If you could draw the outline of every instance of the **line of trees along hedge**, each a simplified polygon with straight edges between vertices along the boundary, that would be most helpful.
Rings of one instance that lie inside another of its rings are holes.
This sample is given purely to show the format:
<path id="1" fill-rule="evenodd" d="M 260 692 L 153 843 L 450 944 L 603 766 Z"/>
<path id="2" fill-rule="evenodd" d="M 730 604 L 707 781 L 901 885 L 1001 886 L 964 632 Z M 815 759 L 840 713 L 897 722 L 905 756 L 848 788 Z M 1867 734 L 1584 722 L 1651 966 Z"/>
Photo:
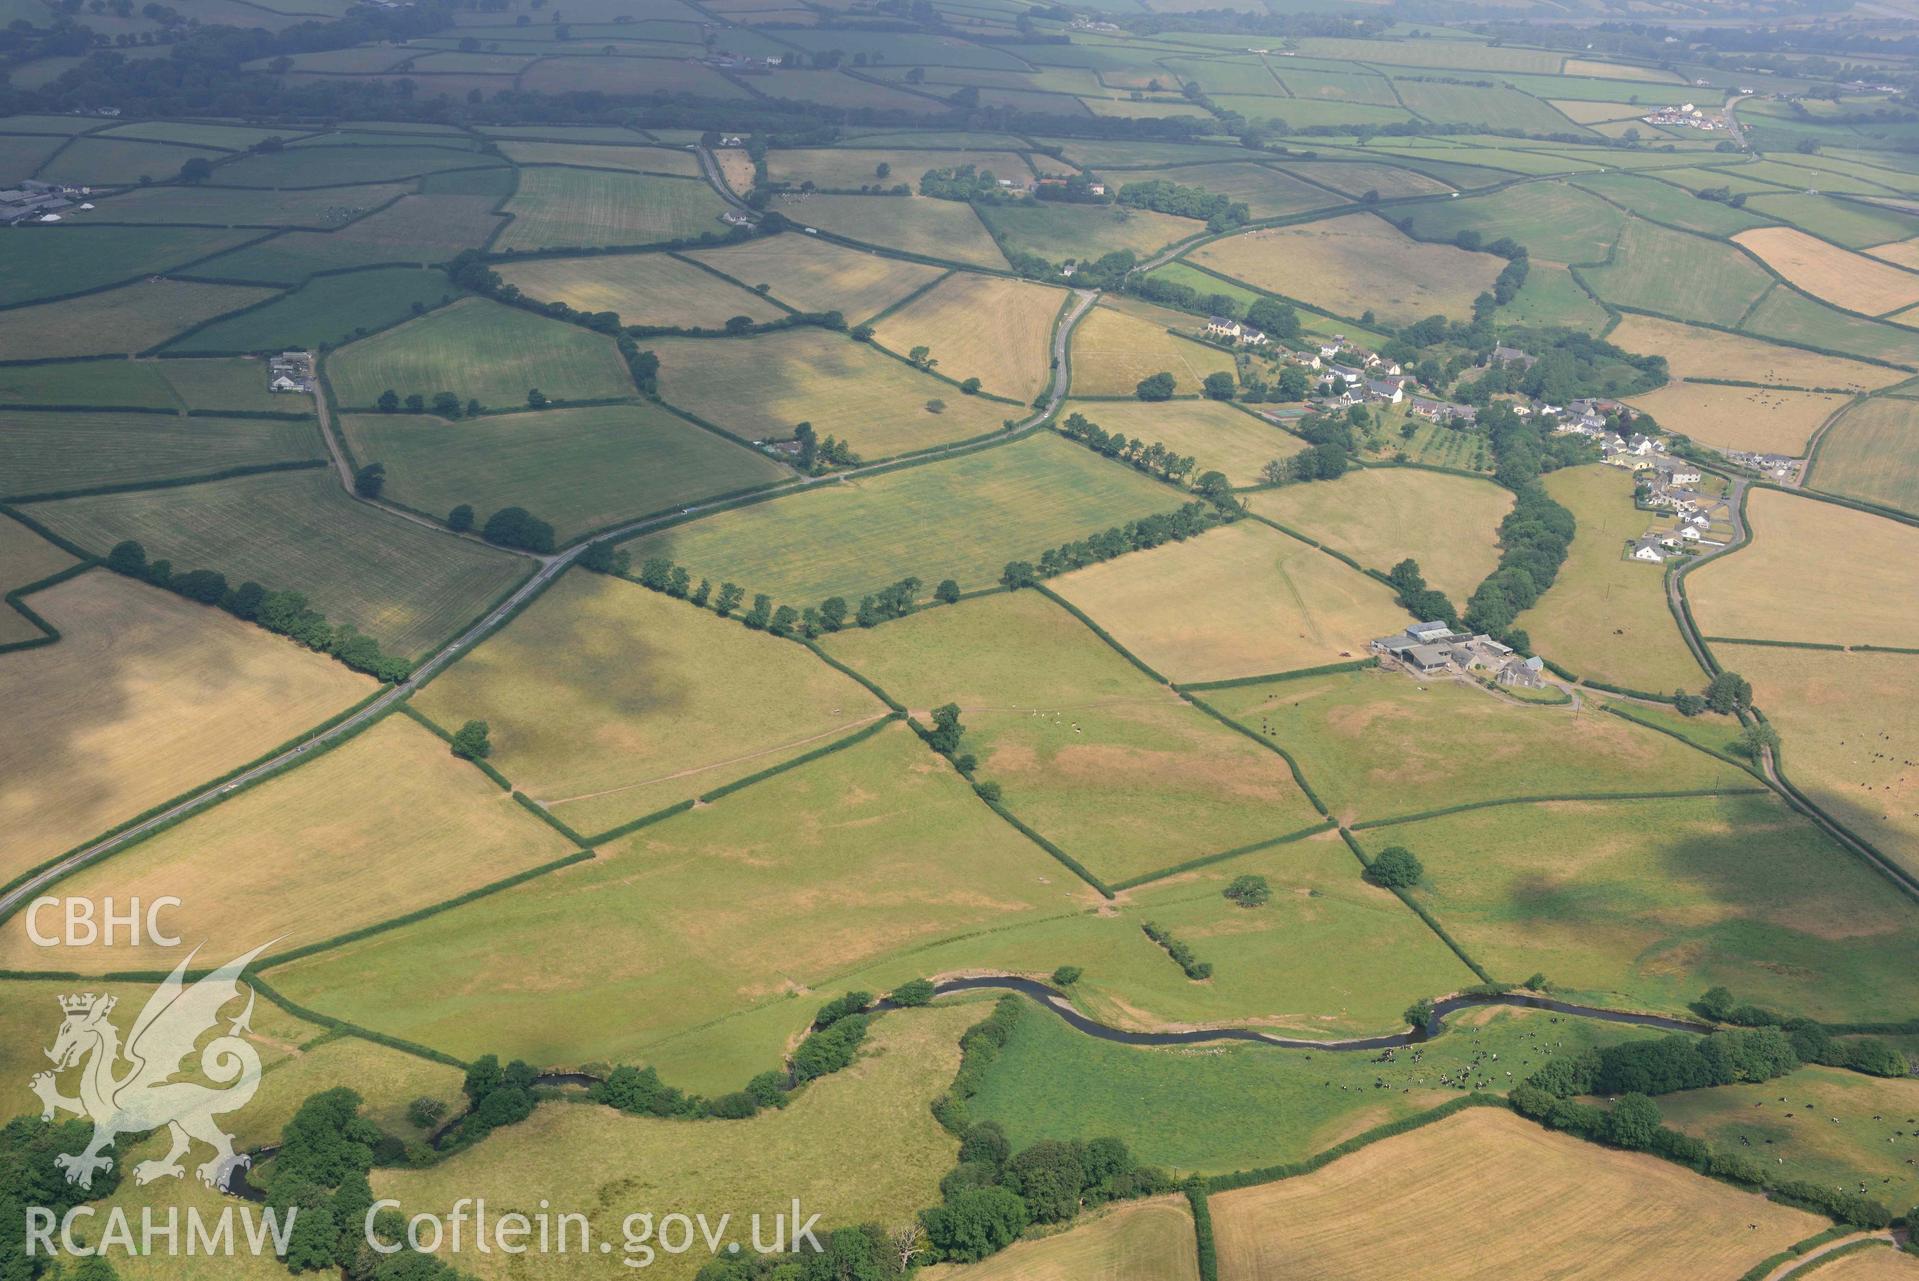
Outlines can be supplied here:
<path id="1" fill-rule="evenodd" d="M 1908 1075 L 1911 1065 L 1906 1055 L 1890 1043 L 1869 1036 L 1844 1041 L 1835 1037 L 1829 1029 L 1814 1020 L 1735 1000 L 1730 990 L 1722 986 L 1707 990 L 1695 1007 L 1708 1018 L 1749 1028 L 1782 1028 L 1790 1038 L 1794 1052 L 1803 1062 L 1850 1069 L 1871 1075 L 1896 1078 Z"/>
<path id="2" fill-rule="evenodd" d="M 384 654 L 375 639 L 359 632 L 350 624 L 333 625 L 319 612 L 310 608 L 306 595 L 294 590 L 269 590 L 251 579 L 231 587 L 221 572 L 203 569 L 175 573 L 168 559 L 149 561 L 143 545 L 136 540 L 124 540 L 112 549 L 104 563 L 118 573 L 173 591 L 192 600 L 222 609 L 237 618 L 256 623 L 270 632 L 290 637 L 308 648 L 331 656 L 350 668 L 394 684 L 410 676 L 414 665 L 406 658 Z"/>
<path id="3" fill-rule="evenodd" d="M 1117 1200 L 1156 1195 L 1173 1187 L 1164 1170 L 1138 1164 L 1121 1139 L 1100 1137 L 1083 1143 L 1044 1140 L 1016 1153 L 997 1123 L 971 1121 L 966 1106 L 1026 1012 L 1022 999 L 1007 995 L 996 1003 L 993 1013 L 963 1034 L 961 1066 L 949 1091 L 933 1104 L 934 1115 L 961 1140 L 958 1165 L 941 1180 L 942 1204 L 921 1212 L 922 1246 L 915 1259 L 973 1262 L 1006 1248 L 1030 1225 L 1070 1222 L 1082 1210 Z"/>
<path id="4" fill-rule="evenodd" d="M 1516 414 L 1509 405 L 1496 404 L 1481 414 L 1480 422 L 1488 428 L 1496 462 L 1495 478 L 1517 495 L 1515 507 L 1499 524 L 1501 555 L 1498 568 L 1481 583 L 1468 602 L 1463 621 L 1469 629 L 1490 634 L 1517 648 L 1531 650 L 1528 636 L 1512 625 L 1518 614 L 1533 605 L 1554 581 L 1568 554 L 1576 529 L 1573 513 L 1550 497 L 1539 480 L 1544 473 L 1597 458 L 1596 447 L 1582 438 L 1550 436 Z"/>
<path id="5" fill-rule="evenodd" d="M 1463 624 L 1456 609 L 1445 593 L 1428 585 L 1416 560 L 1409 557 L 1394 566 L 1387 576 L 1389 584 L 1396 590 L 1398 603 L 1421 621 L 1443 621 L 1455 631 L 1461 630 Z"/>
<path id="6" fill-rule="evenodd" d="M 1186 186 L 1164 179 L 1124 184 L 1118 192 L 1117 202 L 1122 205 L 1206 221 L 1208 232 L 1228 231 L 1251 220 L 1250 210 L 1244 202 L 1233 201 L 1228 195 L 1210 192 L 1201 185 Z"/>
<path id="7" fill-rule="evenodd" d="M 1183 481 L 1197 465 L 1194 457 L 1175 454 L 1158 441 L 1148 445 L 1136 437 L 1130 439 L 1122 432 L 1109 433 L 1075 410 L 1060 426 L 1061 433 L 1106 457 L 1125 462 L 1143 472 L 1176 483 Z"/>
<path id="8" fill-rule="evenodd" d="M 1210 963 L 1198 960 L 1189 945 L 1175 937 L 1169 930 L 1155 922 L 1147 921 L 1142 924 L 1142 930 L 1153 941 L 1162 947 L 1181 968 L 1189 979 L 1197 982 L 1210 978 L 1213 968 Z"/>
<path id="9" fill-rule="evenodd" d="M 1223 502 L 1191 501 L 1174 511 L 1141 518 L 1044 552 L 1036 562 L 1011 561 L 1002 570 L 1001 585 L 1011 589 L 1033 585 L 1040 581 L 1091 564 L 1103 562 L 1132 551 L 1145 550 L 1175 541 L 1182 541 L 1240 517 L 1244 512 L 1229 494 Z"/>

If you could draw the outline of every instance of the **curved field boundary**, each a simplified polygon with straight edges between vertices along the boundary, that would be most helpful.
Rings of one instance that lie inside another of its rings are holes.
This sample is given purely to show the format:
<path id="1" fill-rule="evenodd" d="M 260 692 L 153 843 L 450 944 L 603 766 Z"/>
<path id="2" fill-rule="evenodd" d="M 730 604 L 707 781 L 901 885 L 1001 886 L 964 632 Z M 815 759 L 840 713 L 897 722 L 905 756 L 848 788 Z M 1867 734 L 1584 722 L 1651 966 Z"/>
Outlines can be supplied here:
<path id="1" fill-rule="evenodd" d="M 61 640 L 61 634 L 57 627 L 26 605 L 25 597 L 55 586 L 96 567 L 100 562 L 92 558 L 84 558 L 76 563 L 45 577 L 9 590 L 0 599 L 41 632 L 41 636 L 0 645 L 1 654 L 53 644 Z"/>

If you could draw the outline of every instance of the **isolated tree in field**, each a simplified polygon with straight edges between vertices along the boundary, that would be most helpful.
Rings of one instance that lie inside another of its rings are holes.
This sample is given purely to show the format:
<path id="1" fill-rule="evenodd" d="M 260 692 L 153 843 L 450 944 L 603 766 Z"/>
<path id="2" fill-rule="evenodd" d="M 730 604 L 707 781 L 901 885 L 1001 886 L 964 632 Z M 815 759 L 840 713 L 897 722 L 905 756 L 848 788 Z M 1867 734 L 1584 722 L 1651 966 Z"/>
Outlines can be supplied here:
<path id="1" fill-rule="evenodd" d="M 936 601 L 945 604 L 955 603 L 959 600 L 961 593 L 956 580 L 949 578 L 941 581 L 935 588 L 934 595 Z"/>
<path id="2" fill-rule="evenodd" d="M 918 345 L 911 348 L 909 352 L 909 360 L 915 365 L 923 369 L 929 369 L 939 362 L 930 356 L 930 347 L 923 345 Z"/>
<path id="3" fill-rule="evenodd" d="M 550 554 L 554 548 L 554 532 L 551 525 L 534 517 L 524 508 L 513 506 L 498 510 L 488 520 L 482 530 L 482 537 L 495 545 L 516 548 L 540 554 Z"/>
<path id="4" fill-rule="evenodd" d="M 548 403 L 548 399 L 540 389 L 534 388 L 528 391 L 526 401 L 528 407 L 537 409 L 545 407 Z"/>
<path id="5" fill-rule="evenodd" d="M 135 540 L 125 540 L 115 545 L 109 553 L 106 563 L 111 570 L 130 576 L 143 577 L 147 563 L 146 553 L 142 544 Z"/>
<path id="6" fill-rule="evenodd" d="M 876 165 L 875 172 L 876 176 L 882 179 L 889 177 L 891 174 L 891 165 L 887 162 L 881 162 Z"/>
<path id="7" fill-rule="evenodd" d="M 1049 978 L 1054 986 L 1065 987 L 1070 986 L 1075 983 L 1082 977 L 1083 971 L 1081 967 L 1070 965 L 1062 965 L 1055 970 Z"/>
<path id="8" fill-rule="evenodd" d="M 977 377 L 969 377 L 960 384 L 962 393 L 968 395 L 976 395 L 982 389 L 982 381 Z"/>
<path id="9" fill-rule="evenodd" d="M 1223 896 L 1245 908 L 1255 908 L 1270 902 L 1271 890 L 1268 881 L 1262 876 L 1255 874 L 1242 874 L 1234 879 L 1223 892 Z"/>
<path id="10" fill-rule="evenodd" d="M 183 163 L 179 172 L 179 178 L 183 183 L 196 184 L 206 181 L 213 173 L 212 163 L 204 157 L 192 157 Z"/>
<path id="11" fill-rule="evenodd" d="M 1744 678 L 1731 671 L 1722 671 L 1714 677 L 1706 691 L 1706 702 L 1713 711 L 1728 714 L 1750 705 L 1751 686 Z"/>
<path id="12" fill-rule="evenodd" d="M 925 405 L 927 412 L 935 414 L 942 413 L 945 407 L 945 401 L 935 398 L 927 401 Z"/>
<path id="13" fill-rule="evenodd" d="M 489 726 L 484 720 L 468 720 L 453 736 L 451 750 L 454 755 L 471 760 L 483 759 L 490 755 Z"/>
<path id="14" fill-rule="evenodd" d="M 361 497 L 370 499 L 379 497 L 383 489 L 385 478 L 385 469 L 383 463 L 373 462 L 362 466 L 354 475 L 354 490 Z"/>
<path id="15" fill-rule="evenodd" d="M 382 393 L 376 402 L 379 410 L 384 413 L 393 413 L 398 411 L 401 404 L 399 394 L 393 389 L 389 388 Z"/>
<path id="16" fill-rule="evenodd" d="M 960 723 L 961 710 L 956 703 L 948 703 L 932 710 L 933 729 L 927 734 L 927 742 L 936 751 L 948 756 L 953 755 L 960 743 L 964 730 Z"/>
<path id="17" fill-rule="evenodd" d="M 1174 376 L 1169 372 L 1162 371 L 1139 381 L 1136 387 L 1136 395 L 1139 400 L 1152 402 L 1169 400 L 1174 394 L 1176 387 Z"/>
<path id="18" fill-rule="evenodd" d="M 1385 888 L 1402 889 L 1417 885 L 1423 878 L 1423 866 L 1418 858 L 1405 847 L 1394 845 L 1382 850 L 1365 872 L 1366 879 Z"/>
<path id="19" fill-rule="evenodd" d="M 1010 590 L 1033 586 L 1039 581 L 1037 570 L 1031 562 L 1023 561 L 1013 561 L 1006 564 L 1000 577 L 1000 584 Z"/>
<path id="20" fill-rule="evenodd" d="M 1236 381 L 1233 374 L 1223 371 L 1217 371 L 1208 375 L 1203 382 L 1203 392 L 1209 399 L 1227 401 L 1232 399 L 1236 388 Z"/>
<path id="21" fill-rule="evenodd" d="M 732 582 L 722 582 L 714 605 L 719 617 L 728 617 L 739 605 L 744 598 L 744 589 Z"/>
<path id="22" fill-rule="evenodd" d="M 447 523 L 450 529 L 456 532 L 464 532 L 472 529 L 475 522 L 475 510 L 470 504 L 459 504 L 450 511 L 447 518 Z"/>
<path id="23" fill-rule="evenodd" d="M 1407 1008 L 1403 1015 L 1409 1027 L 1421 1029 L 1430 1027 L 1435 1013 L 1434 1002 L 1429 998 L 1423 998 Z"/>

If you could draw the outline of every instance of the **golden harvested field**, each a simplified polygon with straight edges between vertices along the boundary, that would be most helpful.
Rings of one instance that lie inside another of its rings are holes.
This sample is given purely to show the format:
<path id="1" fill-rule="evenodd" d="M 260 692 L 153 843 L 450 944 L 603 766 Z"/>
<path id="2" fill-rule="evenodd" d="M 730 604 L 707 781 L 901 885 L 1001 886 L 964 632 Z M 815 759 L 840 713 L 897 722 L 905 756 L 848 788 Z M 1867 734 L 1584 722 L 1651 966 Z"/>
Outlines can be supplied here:
<path id="1" fill-rule="evenodd" d="M 1175 376 L 1176 395 L 1196 395 L 1208 373 L 1234 371 L 1234 358 L 1221 350 L 1165 332 L 1170 326 L 1188 331 L 1199 323 L 1191 317 L 1137 301 L 1106 299 L 1086 314 L 1075 328 L 1070 340 L 1071 392 L 1079 396 L 1133 396 L 1139 381 L 1163 371 Z"/>
<path id="2" fill-rule="evenodd" d="M 1054 579 L 1050 586 L 1110 632 L 1119 642 L 1172 681 L 1199 682 L 1264 674 L 1366 657 L 1369 640 L 1406 624 L 1389 589 L 1318 550 L 1256 522 L 1244 520 L 1189 540 L 1125 556 Z"/>
<path id="3" fill-rule="evenodd" d="M 483 1197 L 490 1206 L 530 1206 L 542 1198 L 589 1214 L 595 1238 L 611 1240 L 620 1251 L 622 1220 L 631 1213 L 698 1207 L 710 1223 L 731 1214 L 727 1237 L 747 1242 L 749 1216 L 758 1213 L 769 1238 L 775 1212 L 790 1214 L 792 1199 L 822 1216 L 817 1232 L 869 1222 L 909 1223 L 918 1209 L 939 1202 L 938 1180 L 953 1164 L 958 1143 L 934 1121 L 929 1105 L 950 1083 L 959 1061 L 958 1037 L 986 1011 L 976 1004 L 887 1015 L 874 1024 L 867 1046 L 853 1066 L 808 1085 L 787 1107 L 746 1120 L 721 1123 L 630 1117 L 604 1107 L 557 1102 L 540 1106 L 528 1121 L 496 1131 L 486 1142 L 427 1171 L 382 1171 L 374 1179 L 375 1195 L 444 1213 L 459 1197 Z M 441 1258 L 488 1281 L 629 1274 L 686 1281 L 710 1258 L 703 1243 L 682 1254 L 658 1253 L 644 1270 L 630 1271 L 610 1263 L 583 1264 L 577 1255 L 528 1253 L 512 1259 L 469 1251 Z M 778 1047 L 768 1044 L 765 1057 L 770 1067 Z"/>
<path id="4" fill-rule="evenodd" d="M 799 234 L 760 237 L 737 246 L 691 252 L 687 256 L 727 274 L 752 290 L 766 284 L 769 295 L 803 311 L 840 310 L 850 326 L 862 322 L 941 274 L 942 268 L 882 256 L 870 250 L 856 249 Z"/>
<path id="5" fill-rule="evenodd" d="M 738 148 L 715 149 L 714 154 L 724 184 L 737 196 L 744 197 L 751 191 L 757 180 L 757 168 L 751 157 L 745 150 Z"/>
<path id="6" fill-rule="evenodd" d="M 141 282 L 69 300 L 0 310 L 0 349 L 10 361 L 82 355 L 135 353 L 155 347 L 194 324 L 273 296 L 274 289 L 161 280 Z"/>
<path id="7" fill-rule="evenodd" d="M 875 342 L 902 356 L 921 344 L 928 346 L 939 373 L 959 381 L 978 376 L 986 392 L 1030 402 L 1051 381 L 1052 331 L 1068 291 L 1018 280 L 959 272 L 885 317 L 877 324 Z"/>
<path id="8" fill-rule="evenodd" d="M 514 802 L 477 769 L 453 756 L 444 742 L 408 717 L 394 714 L 340 748 L 63 881 L 63 892 L 87 897 L 134 896 L 148 902 L 170 893 L 185 900 L 167 919 L 178 935 L 205 944 L 224 959 L 276 939 L 272 952 L 293 949 L 432 905 L 573 852 L 574 846 Z M 62 948 L 58 967 L 87 972 L 169 969 L 177 960 L 166 947 L 128 947 L 122 939 L 116 947 Z M 0 929 L 0 967 L 29 970 L 49 964 L 49 954 L 32 943 L 18 917 Z M 404 826 L 404 857 L 394 857 L 394 834 Z"/>
<path id="9" fill-rule="evenodd" d="M 810 421 L 822 441 L 828 434 L 849 442 L 864 459 L 871 460 L 984 435 L 1000 429 L 1006 419 L 1025 417 L 1024 407 L 973 396 L 841 334 L 815 327 L 797 327 L 746 339 L 659 338 L 646 343 L 660 358 L 660 397 L 745 440 L 790 439 L 798 422 Z"/>
<path id="10" fill-rule="evenodd" d="M 1700 567 L 1685 580 L 1696 619 L 1704 634 L 1823 643 L 1911 646 L 1919 614 L 1919 529 L 1831 503 L 1765 489 L 1751 490 L 1747 506 L 1751 543 Z"/>
<path id="11" fill-rule="evenodd" d="M 1569 556 L 1553 585 L 1535 606 L 1521 614 L 1515 624 L 1527 632 L 1537 651 L 1577 674 L 1628 687 L 1657 692 L 1702 686 L 1705 675 L 1685 644 L 1666 601 L 1662 568 L 1623 555 L 1624 543 L 1645 533 L 1649 516 L 1633 504 L 1634 477 L 1623 469 L 1598 464 L 1555 471 L 1545 478 L 1547 493 L 1574 513 L 1576 530 Z M 1593 619 L 1604 619 L 1604 627 L 1594 627 Z"/>
<path id="12" fill-rule="evenodd" d="M 1702 1177 L 1653 1156 L 1616 1151 L 1546 1130 L 1503 1110 L 1473 1109 L 1350 1154 L 1309 1175 L 1214 1195 L 1210 1203 L 1223 1281 L 1366 1281 L 1404 1274 L 1409 1250 L 1416 1253 L 1421 1281 L 1495 1277 L 1644 1279 L 1733 1275 L 1828 1225 L 1824 1219 Z"/>
<path id="13" fill-rule="evenodd" d="M 529 296 L 544 301 L 561 301 L 584 312 L 614 311 L 627 325 L 669 325 L 718 329 L 732 316 L 745 315 L 758 322 L 776 319 L 785 313 L 761 296 L 732 285 L 709 272 L 668 255 L 655 253 L 538 259 L 521 263 L 501 263 L 501 277 Z"/>
<path id="14" fill-rule="evenodd" d="M 1017 152 L 986 150 L 942 151 L 805 148 L 769 151 L 766 160 L 769 180 L 798 186 L 807 180 L 824 189 L 857 189 L 866 185 L 887 188 L 903 184 L 915 190 L 922 175 L 932 169 L 968 165 L 1023 184 L 1033 176 L 1033 172 Z M 1040 161 L 1060 173 L 1077 172 L 1069 165 L 1043 156 Z M 877 166 L 884 163 L 891 169 L 886 177 L 877 176 Z"/>
<path id="15" fill-rule="evenodd" d="M 8 709 L 8 732 L 0 737 L 0 828 L 9 834 L 0 873 L 8 878 L 157 804 L 263 754 L 292 736 L 330 717 L 373 690 L 374 683 L 333 661 L 222 613 L 100 569 L 33 596 L 33 607 L 64 633 L 60 643 L 0 657 L 0 705 Z"/>
<path id="16" fill-rule="evenodd" d="M 1819 1281 L 1919 1281 L 1919 1261 L 1910 1254 L 1888 1246 L 1880 1246 L 1852 1254 L 1820 1267 Z"/>
<path id="17" fill-rule="evenodd" d="M 1919 237 L 1875 246 L 1864 251 L 1874 257 L 1919 271 Z"/>
<path id="18" fill-rule="evenodd" d="M 1653 415 L 1661 426 L 1711 446 L 1802 457 L 1813 433 L 1833 414 L 1850 402 L 1844 395 L 1701 383 L 1671 382 L 1649 393 L 1629 399 L 1634 408 Z"/>
<path id="19" fill-rule="evenodd" d="M 1350 472 L 1334 481 L 1297 484 L 1253 496 L 1249 501 L 1255 512 L 1348 554 L 1365 566 L 1385 572 L 1406 557 L 1417 558 L 1427 582 L 1461 605 L 1498 563 L 1497 526 L 1514 505 L 1511 493 L 1489 481 L 1409 468 L 1376 468 Z"/>
<path id="20" fill-rule="evenodd" d="M 1841 308 L 1877 316 L 1919 303 L 1919 272 L 1907 271 L 1868 258 L 1790 227 L 1766 227 L 1742 231 L 1731 239 L 1751 251 L 1781 276 L 1810 293 Z"/>
<path id="21" fill-rule="evenodd" d="M 1114 1205 L 1096 1217 L 1087 1216 L 1067 1231 L 1034 1240 L 1022 1240 L 983 1262 L 967 1266 L 938 1266 L 921 1274 L 929 1281 L 1197 1281 L 1199 1275 L 1192 1215 L 1183 1197 L 1169 1196 Z"/>
<path id="22" fill-rule="evenodd" d="M 420 709 L 450 730 L 473 718 L 490 723 L 496 768 L 582 833 L 596 833 L 801 754 L 886 714 L 871 695 L 797 646 L 719 619 L 713 613 L 617 579 L 577 571 L 565 577 L 503 631 L 478 647 L 418 695 Z M 563 669 L 548 661 L 557 652 L 575 656 Z"/>
<path id="23" fill-rule="evenodd" d="M 1474 296 L 1489 289 L 1505 264 L 1499 258 L 1446 245 L 1416 243 L 1378 216 L 1361 213 L 1290 227 L 1250 231 L 1203 245 L 1189 254 L 1191 261 L 1264 290 L 1298 300 L 1340 316 L 1355 317 L 1372 310 L 1386 323 L 1406 324 L 1438 312 L 1454 319 L 1469 317 Z"/>
<path id="24" fill-rule="evenodd" d="M 76 559 L 11 518 L 0 517 L 0 594 L 43 579 L 74 564 Z M 43 636 L 42 632 L 11 606 L 0 603 L 0 646 Z"/>
<path id="25" fill-rule="evenodd" d="M 1753 682 L 1754 700 L 1783 738 L 1782 769 L 1791 780 L 1838 819 L 1913 872 L 1919 874 L 1919 764 L 1919 724 L 1911 713 L 1919 704 L 1919 655 L 1821 651 L 1721 644 L 1714 649 L 1721 662 Z"/>
<path id="26" fill-rule="evenodd" d="M 1305 442 L 1273 425 L 1221 402 L 1196 400 L 1150 403 L 1133 400 L 1071 402 L 1064 407 L 1062 418 L 1076 411 L 1109 432 L 1121 432 L 1150 444 L 1158 441 L 1174 452 L 1196 458 L 1195 476 L 1214 469 L 1223 472 L 1235 487 L 1259 484 L 1261 471 L 1269 461 L 1290 457 L 1306 448 Z"/>
<path id="27" fill-rule="evenodd" d="M 925 197 L 891 197 L 815 194 L 778 196 L 772 207 L 803 227 L 815 227 L 852 240 L 949 262 L 1005 269 L 1008 264 L 970 205 Z"/>
<path id="28" fill-rule="evenodd" d="M 1630 352 L 1666 356 L 1674 379 L 1695 376 L 1807 388 L 1875 389 L 1910 377 L 1906 372 L 1641 315 L 1628 315 L 1608 336 L 1608 341 Z"/>

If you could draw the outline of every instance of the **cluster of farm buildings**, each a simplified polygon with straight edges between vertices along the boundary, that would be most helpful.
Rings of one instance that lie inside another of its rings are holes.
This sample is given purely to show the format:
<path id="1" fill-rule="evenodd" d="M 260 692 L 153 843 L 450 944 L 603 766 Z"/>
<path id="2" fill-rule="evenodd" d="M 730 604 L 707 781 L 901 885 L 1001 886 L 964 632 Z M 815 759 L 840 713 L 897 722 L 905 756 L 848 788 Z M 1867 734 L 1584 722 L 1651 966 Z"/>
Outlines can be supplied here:
<path id="1" fill-rule="evenodd" d="M 91 210 L 94 206 L 84 200 L 91 192 L 91 188 L 65 186 L 24 178 L 12 188 L 0 189 L 0 223 L 15 225 L 27 223 L 52 223 L 61 221 L 66 211 L 74 209 Z"/>
<path id="2" fill-rule="evenodd" d="M 314 376 L 313 357 L 309 351 L 286 351 L 276 356 L 269 357 L 268 364 L 269 390 L 277 393 L 307 393 L 313 390 Z"/>
<path id="3" fill-rule="evenodd" d="M 1710 131 L 1729 129 L 1729 123 L 1724 114 L 1717 112 L 1706 112 L 1690 102 L 1680 105 L 1660 108 L 1640 118 L 1646 123 L 1661 126 L 1681 126 Z"/>
<path id="4" fill-rule="evenodd" d="M 1394 666 L 1416 675 L 1489 673 L 1496 684 L 1522 688 L 1538 688 L 1544 684 L 1543 659 L 1523 656 L 1488 635 L 1455 632 L 1447 622 L 1435 620 L 1413 624 L 1402 632 L 1373 640 L 1371 648 L 1384 666 Z"/>

